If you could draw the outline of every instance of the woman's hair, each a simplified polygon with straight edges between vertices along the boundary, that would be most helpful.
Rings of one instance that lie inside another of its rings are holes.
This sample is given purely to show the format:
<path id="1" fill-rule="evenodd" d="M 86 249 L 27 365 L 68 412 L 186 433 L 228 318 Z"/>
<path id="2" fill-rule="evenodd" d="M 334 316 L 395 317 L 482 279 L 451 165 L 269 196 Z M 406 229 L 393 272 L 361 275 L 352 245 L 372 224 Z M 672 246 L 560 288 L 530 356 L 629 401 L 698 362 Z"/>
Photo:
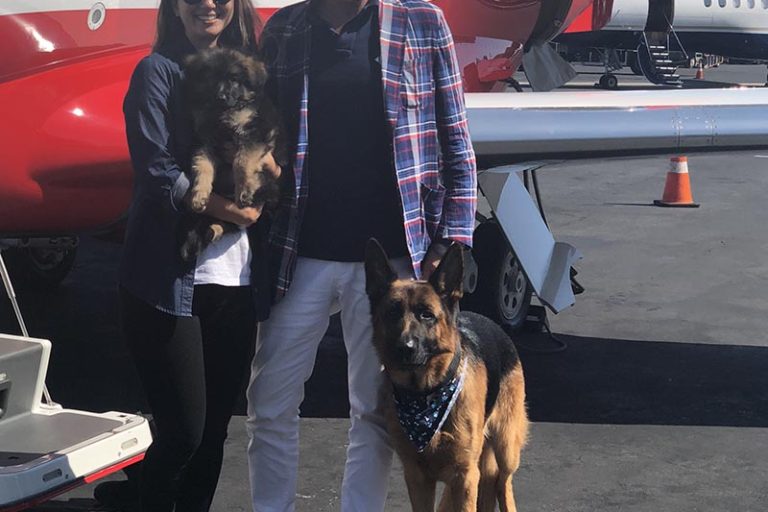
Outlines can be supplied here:
<path id="1" fill-rule="evenodd" d="M 219 45 L 223 47 L 243 50 L 256 53 L 258 47 L 256 34 L 261 30 L 261 20 L 255 12 L 251 0 L 229 0 L 235 3 L 233 18 L 230 23 L 224 30 L 218 40 Z M 174 13 L 174 3 L 185 0 L 161 0 L 158 10 L 156 38 L 152 50 L 157 50 L 167 45 L 172 40 L 185 37 L 184 27 L 180 18 Z"/>

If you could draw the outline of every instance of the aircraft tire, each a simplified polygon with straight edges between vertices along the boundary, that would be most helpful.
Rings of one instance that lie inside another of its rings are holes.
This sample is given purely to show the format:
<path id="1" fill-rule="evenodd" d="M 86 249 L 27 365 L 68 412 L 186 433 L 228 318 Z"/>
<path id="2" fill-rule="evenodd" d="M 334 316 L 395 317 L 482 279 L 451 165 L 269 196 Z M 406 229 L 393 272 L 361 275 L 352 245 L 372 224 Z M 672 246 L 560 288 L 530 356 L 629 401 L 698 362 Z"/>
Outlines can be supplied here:
<path id="1" fill-rule="evenodd" d="M 475 229 L 472 254 L 477 266 L 478 275 L 476 287 L 473 293 L 465 295 L 461 308 L 482 314 L 490 318 L 509 332 L 519 329 L 525 322 L 532 295 L 531 287 L 526 278 L 513 251 L 504 237 L 496 221 L 485 221 Z"/>
<path id="2" fill-rule="evenodd" d="M 614 90 L 618 88 L 618 79 L 615 75 L 611 74 L 603 74 L 599 80 L 599 84 L 600 88 L 608 90 Z"/>
<path id="3" fill-rule="evenodd" d="M 69 273 L 74 263 L 77 250 L 76 247 L 64 249 L 32 248 L 13 248 L 3 253 L 12 280 L 20 288 L 30 288 L 36 290 L 47 290 L 55 288 L 64 280 Z"/>

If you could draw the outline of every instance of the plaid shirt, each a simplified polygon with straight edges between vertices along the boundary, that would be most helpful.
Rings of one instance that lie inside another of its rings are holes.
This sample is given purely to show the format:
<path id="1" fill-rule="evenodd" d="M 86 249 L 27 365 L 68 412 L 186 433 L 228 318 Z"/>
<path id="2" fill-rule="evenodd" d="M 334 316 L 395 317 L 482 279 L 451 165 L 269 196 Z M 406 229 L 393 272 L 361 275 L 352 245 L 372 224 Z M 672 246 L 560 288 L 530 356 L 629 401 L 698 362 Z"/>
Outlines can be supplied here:
<path id="1" fill-rule="evenodd" d="M 392 136 L 394 164 L 402 205 L 406 240 L 416 277 L 421 275 L 421 263 L 432 240 L 440 238 L 459 242 L 471 247 L 476 205 L 476 162 L 469 135 L 460 73 L 449 28 L 440 9 L 423 0 L 379 0 L 381 61 L 385 111 Z M 283 115 L 290 150 L 294 187 L 288 190 L 283 205 L 275 215 L 270 236 L 277 301 L 285 294 L 291 282 L 297 256 L 297 238 L 308 195 L 308 79 L 311 33 L 308 11 L 310 0 L 281 9 L 270 18 L 264 29 L 261 41 L 263 57 L 270 74 L 269 91 Z"/>

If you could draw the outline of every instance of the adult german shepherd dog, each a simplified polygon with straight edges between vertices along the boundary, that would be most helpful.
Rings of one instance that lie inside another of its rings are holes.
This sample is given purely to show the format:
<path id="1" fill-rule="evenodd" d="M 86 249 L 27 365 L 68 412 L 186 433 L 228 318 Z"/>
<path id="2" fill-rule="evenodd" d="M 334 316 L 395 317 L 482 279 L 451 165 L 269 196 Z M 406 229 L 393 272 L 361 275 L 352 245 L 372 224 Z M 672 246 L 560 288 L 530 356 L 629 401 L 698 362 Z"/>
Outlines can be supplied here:
<path id="1" fill-rule="evenodd" d="M 492 512 L 498 502 L 501 511 L 516 511 L 511 479 L 520 464 L 520 452 L 526 442 L 528 430 L 523 371 L 513 343 L 500 327 L 485 317 L 472 313 L 459 312 L 459 301 L 463 292 L 463 260 L 460 245 L 451 246 L 428 281 L 399 280 L 390 266 L 386 255 L 376 240 L 369 240 L 366 250 L 366 290 L 370 300 L 373 325 L 373 342 L 392 386 L 385 404 L 390 436 L 403 465 L 412 508 L 416 512 L 434 511 L 437 480 L 446 483 L 439 511 Z"/>
<path id="2" fill-rule="evenodd" d="M 181 256 L 186 261 L 194 261 L 207 244 L 220 238 L 223 233 L 235 229 L 234 225 L 200 214 L 205 210 L 212 192 L 231 198 L 239 207 L 266 205 L 275 206 L 279 195 L 276 170 L 265 167 L 264 158 L 268 153 L 275 150 L 279 134 L 277 112 L 264 94 L 267 73 L 263 63 L 237 50 L 216 47 L 195 53 L 186 59 L 183 94 L 191 115 L 196 145 L 192 155 L 189 173 L 191 184 L 187 199 L 192 211 L 198 213 L 189 216 L 182 225 L 180 246 Z"/>

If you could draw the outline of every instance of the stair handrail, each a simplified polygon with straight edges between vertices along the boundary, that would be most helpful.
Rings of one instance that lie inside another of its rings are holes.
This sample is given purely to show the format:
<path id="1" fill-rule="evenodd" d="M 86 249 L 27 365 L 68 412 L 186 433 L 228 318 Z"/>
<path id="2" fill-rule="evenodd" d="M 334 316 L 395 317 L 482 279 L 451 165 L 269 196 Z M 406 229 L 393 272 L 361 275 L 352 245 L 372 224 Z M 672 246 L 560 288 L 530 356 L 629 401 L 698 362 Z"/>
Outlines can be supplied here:
<path id="1" fill-rule="evenodd" d="M 13 285 L 2 255 L 2 252 L 5 247 L 0 244 L 0 276 L 12 305 L 15 314 L 23 336 L 28 338 L 29 334 L 20 309 Z M 54 403 L 50 395 L 46 385 L 44 385 L 43 388 L 44 400 L 47 405 L 53 405 Z"/>
<path id="2" fill-rule="evenodd" d="M 666 14 L 664 14 L 666 20 L 670 29 L 667 36 L 667 40 L 669 37 L 669 33 L 672 33 L 684 55 L 686 60 L 691 60 L 688 54 L 677 35 L 673 25 L 670 21 L 666 16 Z M 668 41 L 667 46 L 669 52 L 669 43 Z"/>

